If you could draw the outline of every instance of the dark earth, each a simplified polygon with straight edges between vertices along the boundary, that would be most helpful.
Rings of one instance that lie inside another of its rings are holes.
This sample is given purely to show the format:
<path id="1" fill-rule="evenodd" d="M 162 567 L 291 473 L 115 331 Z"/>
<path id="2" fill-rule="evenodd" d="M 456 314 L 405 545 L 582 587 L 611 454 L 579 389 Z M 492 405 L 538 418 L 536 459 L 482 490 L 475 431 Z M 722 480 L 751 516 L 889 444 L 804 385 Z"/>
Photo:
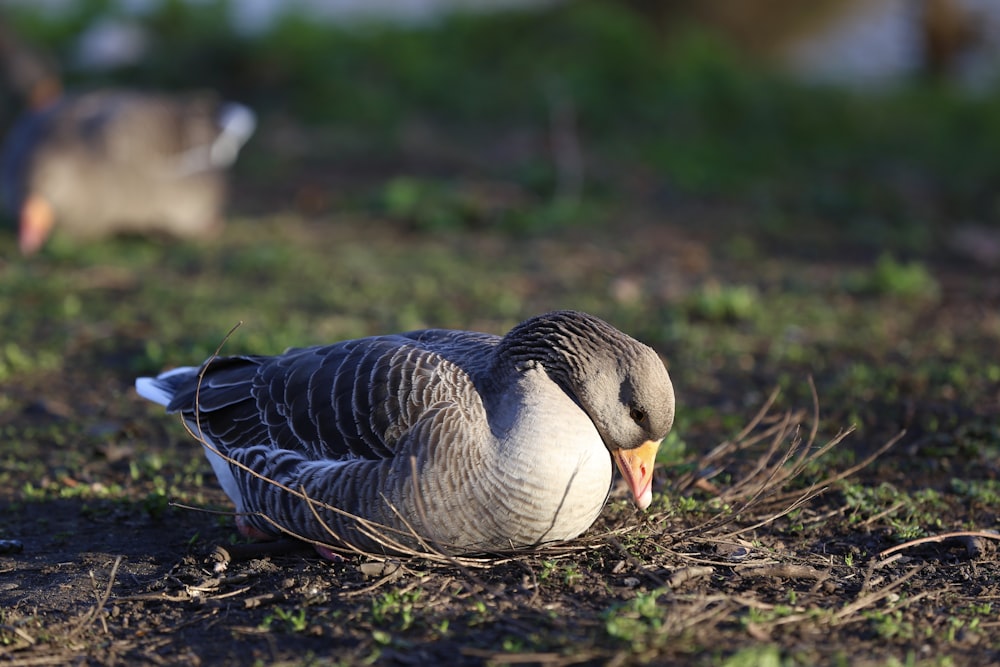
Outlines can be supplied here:
<path id="1" fill-rule="evenodd" d="M 177 423 L 137 397 L 130 386 L 145 337 L 157 336 L 145 322 L 73 323 L 65 358 L 53 369 L 13 372 L 4 378 L 0 609 L 0 660 L 11 665 L 82 664 L 814 664 L 985 664 L 1000 660 L 1000 582 L 995 529 L 997 517 L 997 384 L 970 377 L 971 390 L 927 385 L 927 373 L 907 372 L 894 389 L 840 384 L 838 368 L 847 363 L 893 364 L 893 352 L 832 345 L 799 365 L 774 365 L 761 348 L 714 360 L 710 378 L 683 366 L 686 344 L 661 342 L 681 400 L 677 432 L 688 448 L 658 469 L 654 507 L 638 514 L 620 487 L 599 522 L 581 539 L 536 553 L 472 559 L 347 557 L 327 563 L 307 548 L 276 551 L 238 539 L 225 500 L 196 444 Z M 431 238 L 388 224 L 349 229 L 285 220 L 278 226 L 263 220 L 257 234 L 301 245 L 325 232 L 341 244 L 370 238 L 376 253 L 404 242 L 414 253 L 443 245 L 465 266 L 521 253 L 534 268 L 521 273 L 529 304 L 563 298 L 561 283 L 587 267 L 650 266 L 689 284 L 703 279 L 822 285 L 852 260 L 834 255 L 808 262 L 785 253 L 747 263 L 713 259 L 712 241 L 677 222 L 629 224 L 614 246 L 601 230 L 558 232 L 521 241 L 486 232 Z M 996 275 L 944 262 L 933 267 L 943 291 L 897 339 L 916 331 L 909 363 L 934 364 L 918 348 L 944 332 L 991 360 L 996 349 L 982 327 L 997 327 Z M 24 270 L 14 258 L 3 264 L 3 273 L 65 271 L 93 298 L 133 298 L 148 290 L 136 267 L 95 268 L 55 254 Z M 788 388 L 749 434 L 737 434 L 762 406 L 783 369 L 792 375 Z M 818 462 L 811 456 L 851 420 L 859 425 Z M 211 252 L 218 253 L 255 223 L 238 218 Z M 165 281 L 175 272 L 211 273 L 209 266 L 185 262 L 156 269 Z M 844 295 L 830 299 L 864 302 L 890 318 L 896 306 L 869 297 Z M 640 314 L 659 319 L 670 296 L 653 295 Z M 808 380 L 813 368 L 822 418 L 816 423 Z M 39 319 L 28 326 L 44 339 L 58 323 Z M 961 531 L 970 534 L 906 546 L 907 540 Z M 565 254 L 539 262 L 548 247 L 566 247 Z M 146 242 L 123 240 L 112 250 L 129 251 Z M 867 465 L 865 459 L 894 439 L 894 445 Z M 171 356 L 167 365 L 195 361 Z M 747 326 L 717 321 L 712 328 Z M 31 299 L 19 304 L 30 318 Z"/>
<path id="2" fill-rule="evenodd" d="M 0 230 L 0 665 L 633 665 L 1000 665 L 1000 233 L 996 181 L 997 101 L 985 94 L 978 102 L 935 87 L 869 99 L 754 78 L 699 34 L 687 42 L 666 42 L 608 3 L 566 3 L 566 15 L 451 24 L 453 32 L 357 35 L 292 21 L 252 44 L 218 32 L 220 3 L 166 3 L 155 30 L 173 34 L 179 47 L 122 80 L 227 87 L 261 110 L 261 126 L 237 164 L 226 231 L 202 242 L 120 237 L 78 246 L 58 236 L 38 257 L 19 258 L 13 225 Z M 295 543 L 251 544 L 241 538 L 200 447 L 176 420 L 134 394 L 134 377 L 205 360 L 239 321 L 223 352 L 279 353 L 283 348 L 432 326 L 501 333 L 531 315 L 565 307 L 591 312 L 655 348 L 667 362 L 679 401 L 675 427 L 660 450 L 650 510 L 638 513 L 619 485 L 598 522 L 579 539 L 533 552 L 450 559 L 431 553 L 398 558 L 351 554 L 334 563 Z M 68 19 L 58 30 L 24 20 L 58 44 L 80 29 Z"/>

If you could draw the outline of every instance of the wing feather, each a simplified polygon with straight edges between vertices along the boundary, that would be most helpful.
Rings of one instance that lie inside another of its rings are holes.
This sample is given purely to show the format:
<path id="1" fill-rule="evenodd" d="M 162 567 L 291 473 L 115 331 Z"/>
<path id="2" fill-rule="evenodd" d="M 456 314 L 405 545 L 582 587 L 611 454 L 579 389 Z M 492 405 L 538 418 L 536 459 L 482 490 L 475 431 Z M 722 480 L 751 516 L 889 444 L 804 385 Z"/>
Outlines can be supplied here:
<path id="1" fill-rule="evenodd" d="M 264 445 L 299 452 L 313 460 L 390 459 L 396 454 L 400 442 L 430 409 L 443 403 L 458 402 L 465 411 L 480 401 L 470 375 L 453 361 L 473 350 L 488 350 L 494 337 L 475 335 L 468 337 L 449 332 L 416 332 L 404 335 L 371 337 L 320 347 L 293 349 L 275 357 L 249 356 L 215 359 L 205 369 L 199 391 L 197 375 L 189 375 L 175 393 L 169 409 L 182 412 L 189 423 L 195 422 L 194 396 L 198 392 L 200 426 L 211 440 L 230 450 Z"/>

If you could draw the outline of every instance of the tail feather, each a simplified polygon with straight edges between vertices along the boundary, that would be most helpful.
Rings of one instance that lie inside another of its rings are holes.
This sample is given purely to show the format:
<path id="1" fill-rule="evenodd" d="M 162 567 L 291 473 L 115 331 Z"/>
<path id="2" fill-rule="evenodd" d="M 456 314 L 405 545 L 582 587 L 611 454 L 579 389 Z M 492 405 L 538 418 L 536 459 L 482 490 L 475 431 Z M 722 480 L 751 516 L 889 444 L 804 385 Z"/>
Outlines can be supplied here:
<path id="1" fill-rule="evenodd" d="M 209 152 L 209 160 L 212 166 L 219 168 L 225 168 L 234 163 L 240 149 L 250 138 L 256 127 L 256 116 L 250 108 L 237 103 L 228 103 L 220 110 L 218 122 L 221 131 L 211 146 Z"/>
<path id="2" fill-rule="evenodd" d="M 135 388 L 140 396 L 168 408 L 168 412 L 173 412 L 170 408 L 176 397 L 181 394 L 181 401 L 186 400 L 183 394 L 188 393 L 187 399 L 191 400 L 191 385 L 196 382 L 200 372 L 199 367 L 179 367 L 154 377 L 140 377 L 135 380 Z M 223 453 L 227 449 L 220 443 L 212 440 L 209 435 L 199 430 L 197 424 L 189 419 L 187 423 L 193 433 L 197 432 L 205 450 L 206 455 L 223 489 L 236 505 L 238 512 L 244 512 L 244 507 L 240 487 L 229 461 Z"/>
<path id="3" fill-rule="evenodd" d="M 195 367 L 180 367 L 163 373 L 155 377 L 141 377 L 136 379 L 135 388 L 138 394 L 146 399 L 168 408 L 170 404 L 181 385 L 189 378 L 198 374 L 199 369 Z"/>

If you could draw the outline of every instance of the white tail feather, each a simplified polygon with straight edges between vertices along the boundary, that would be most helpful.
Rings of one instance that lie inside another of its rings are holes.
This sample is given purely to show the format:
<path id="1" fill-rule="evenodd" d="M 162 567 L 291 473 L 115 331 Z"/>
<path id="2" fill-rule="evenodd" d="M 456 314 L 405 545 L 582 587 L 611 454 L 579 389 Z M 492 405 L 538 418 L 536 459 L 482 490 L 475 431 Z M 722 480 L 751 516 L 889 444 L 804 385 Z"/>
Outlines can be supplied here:
<path id="1" fill-rule="evenodd" d="M 198 369 L 194 367 L 179 367 L 163 373 L 154 378 L 150 377 L 141 377 L 136 379 L 135 384 L 135 388 L 138 394 L 146 399 L 159 404 L 165 407 L 169 405 L 174 395 L 168 384 L 164 381 L 175 375 L 197 373 Z"/>
<path id="2" fill-rule="evenodd" d="M 219 448 L 218 444 L 207 438 L 204 433 L 198 434 L 196 423 L 188 421 L 188 425 L 200 438 L 204 439 L 203 446 L 206 456 L 212 467 L 218 481 L 226 494 L 237 507 L 237 511 L 241 513 L 245 511 L 240 487 L 229 461 L 219 452 L 224 451 Z"/>

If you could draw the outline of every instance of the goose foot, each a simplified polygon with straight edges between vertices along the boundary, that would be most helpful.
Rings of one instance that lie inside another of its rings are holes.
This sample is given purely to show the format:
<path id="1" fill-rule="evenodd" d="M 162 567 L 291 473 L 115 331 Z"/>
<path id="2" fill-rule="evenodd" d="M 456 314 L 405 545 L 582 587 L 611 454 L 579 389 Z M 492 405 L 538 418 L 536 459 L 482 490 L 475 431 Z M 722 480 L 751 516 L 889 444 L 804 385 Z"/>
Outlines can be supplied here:
<path id="1" fill-rule="evenodd" d="M 238 532 L 245 538 L 256 541 L 274 541 L 278 536 L 259 529 L 249 523 L 248 519 L 238 514 L 235 519 Z"/>
<path id="2" fill-rule="evenodd" d="M 314 544 L 314 548 L 319 555 L 324 559 L 333 562 L 344 562 L 345 560 L 343 556 L 322 545 Z"/>

